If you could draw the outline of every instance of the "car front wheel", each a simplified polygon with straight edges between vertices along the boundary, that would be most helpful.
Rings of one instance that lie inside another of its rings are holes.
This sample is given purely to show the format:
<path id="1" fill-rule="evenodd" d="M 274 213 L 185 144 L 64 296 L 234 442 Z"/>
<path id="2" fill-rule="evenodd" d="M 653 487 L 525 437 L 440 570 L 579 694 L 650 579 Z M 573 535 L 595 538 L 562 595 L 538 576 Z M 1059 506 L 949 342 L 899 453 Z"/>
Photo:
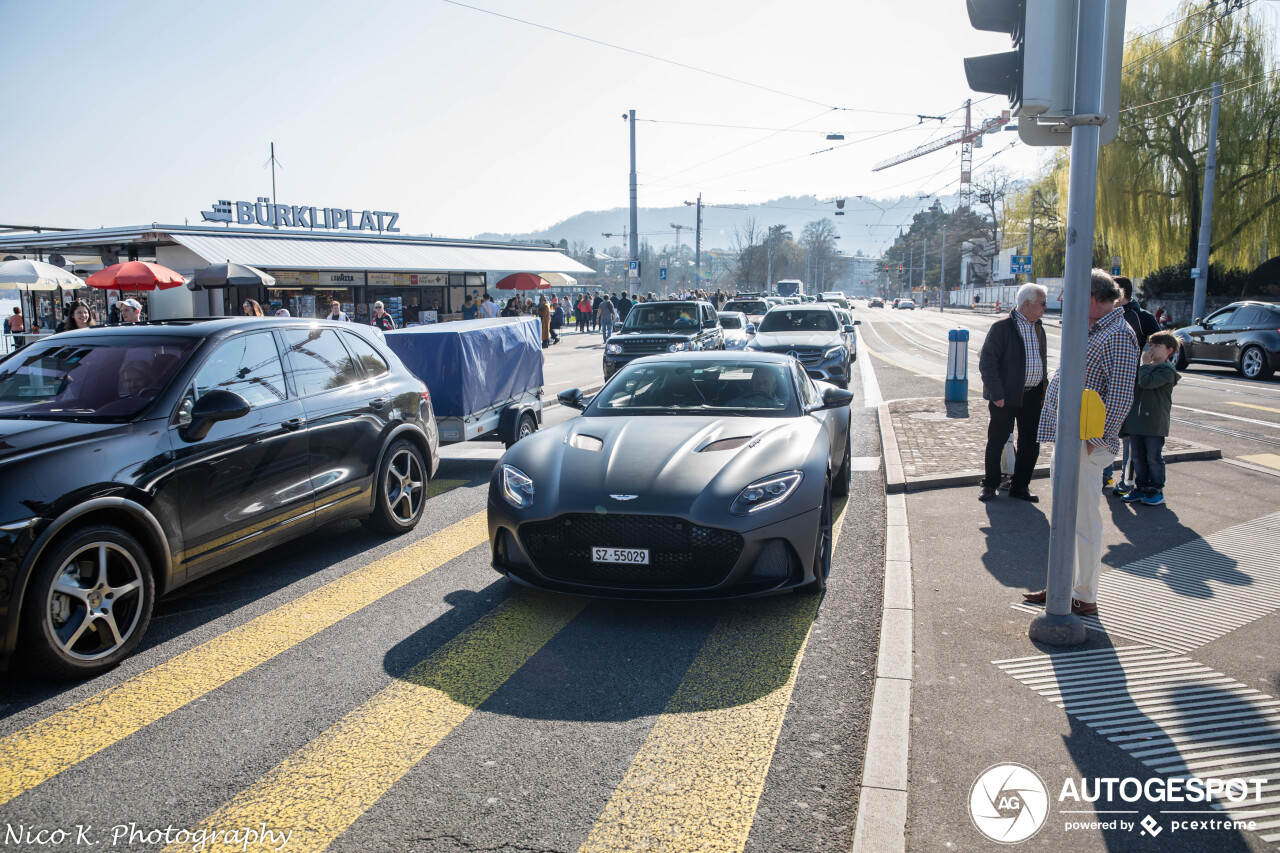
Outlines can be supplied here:
<path id="1" fill-rule="evenodd" d="M 804 588 L 808 591 L 815 593 L 825 592 L 831 569 L 832 555 L 832 510 L 831 487 L 829 482 L 824 490 L 819 523 L 818 537 L 813 564 L 814 580 Z"/>
<path id="2" fill-rule="evenodd" d="M 387 450 L 378 471 L 375 487 L 375 511 L 363 520 L 365 525 L 374 532 L 386 535 L 400 535 L 413 529 L 422 516 L 428 489 L 427 470 L 420 450 L 408 439 L 397 439 Z"/>
<path id="3" fill-rule="evenodd" d="M 99 525 L 77 530 L 42 558 L 24 605 L 20 628 L 19 653 L 35 673 L 62 678 L 86 678 L 111 669 L 136 649 L 150 621 L 155 594 L 152 568 L 146 552 L 134 537 L 115 526 Z"/>

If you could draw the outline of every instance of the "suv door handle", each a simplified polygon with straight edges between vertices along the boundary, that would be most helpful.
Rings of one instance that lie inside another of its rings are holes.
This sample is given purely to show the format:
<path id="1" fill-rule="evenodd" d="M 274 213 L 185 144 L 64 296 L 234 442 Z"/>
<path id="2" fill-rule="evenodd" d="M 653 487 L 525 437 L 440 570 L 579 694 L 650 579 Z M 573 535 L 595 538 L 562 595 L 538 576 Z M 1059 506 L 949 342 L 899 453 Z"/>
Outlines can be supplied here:
<path id="1" fill-rule="evenodd" d="M 305 424 L 305 418 L 297 417 L 284 421 L 281 425 L 285 430 L 292 431 L 296 431 Z"/>
<path id="2" fill-rule="evenodd" d="M 375 410 L 380 410 L 385 407 L 388 402 L 387 398 L 378 397 L 369 402 L 369 406 Z"/>

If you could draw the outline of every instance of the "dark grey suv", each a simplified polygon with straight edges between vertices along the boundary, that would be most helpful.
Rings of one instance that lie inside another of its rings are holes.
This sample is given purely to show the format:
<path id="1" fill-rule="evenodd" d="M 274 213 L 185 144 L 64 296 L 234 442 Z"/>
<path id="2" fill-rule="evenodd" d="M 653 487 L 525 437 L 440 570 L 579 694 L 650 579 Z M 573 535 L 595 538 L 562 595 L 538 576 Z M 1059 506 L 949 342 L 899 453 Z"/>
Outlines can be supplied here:
<path id="1" fill-rule="evenodd" d="M 717 311 L 710 303 L 699 301 L 660 301 L 635 304 L 623 324 L 606 342 L 603 363 L 604 379 L 609 379 L 622 366 L 639 357 L 669 352 L 684 352 L 725 349 L 724 333 L 719 324 Z"/>
<path id="2" fill-rule="evenodd" d="M 1280 365 L 1280 305 L 1273 303 L 1244 301 L 1231 304 L 1190 325 L 1174 332 L 1182 344 L 1175 363 L 1179 369 L 1184 369 L 1191 363 L 1203 363 L 1233 366 L 1247 379 L 1268 379 Z"/>

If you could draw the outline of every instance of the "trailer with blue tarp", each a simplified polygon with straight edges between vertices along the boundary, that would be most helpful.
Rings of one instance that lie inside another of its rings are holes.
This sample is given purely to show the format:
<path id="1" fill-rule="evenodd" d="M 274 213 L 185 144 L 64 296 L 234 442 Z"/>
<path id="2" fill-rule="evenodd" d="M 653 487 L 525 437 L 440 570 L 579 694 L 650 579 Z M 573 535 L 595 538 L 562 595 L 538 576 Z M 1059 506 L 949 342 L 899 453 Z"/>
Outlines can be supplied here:
<path id="1" fill-rule="evenodd" d="M 385 341 L 401 360 L 427 386 L 438 425 L 441 443 L 453 443 L 483 438 L 497 438 L 509 446 L 537 429 L 541 422 L 544 359 L 539 319 L 532 316 L 473 320 L 411 327 L 385 333 Z"/>

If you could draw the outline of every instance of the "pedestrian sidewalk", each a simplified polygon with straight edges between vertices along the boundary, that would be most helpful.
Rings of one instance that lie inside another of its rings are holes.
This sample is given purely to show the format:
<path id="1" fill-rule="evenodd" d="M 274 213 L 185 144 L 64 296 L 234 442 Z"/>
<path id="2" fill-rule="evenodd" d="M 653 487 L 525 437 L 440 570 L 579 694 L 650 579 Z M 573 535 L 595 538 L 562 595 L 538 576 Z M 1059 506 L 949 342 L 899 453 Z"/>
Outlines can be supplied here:
<path id="1" fill-rule="evenodd" d="M 889 402 L 881 405 L 880 421 L 886 461 L 896 454 L 898 466 L 886 465 L 886 488 L 889 493 L 976 484 L 984 478 L 984 455 L 989 418 L 987 402 L 977 399 L 947 404 L 940 398 L 916 398 Z M 1221 458 L 1220 449 L 1170 436 L 1166 443 L 1164 455 L 1168 463 Z M 1035 470 L 1035 477 L 1049 477 L 1049 451 L 1045 449 Z"/>
<path id="2" fill-rule="evenodd" d="M 897 803 L 892 795 L 904 788 L 907 807 L 892 809 L 903 829 L 882 826 L 889 810 L 859 818 L 860 849 L 955 850 L 999 850 L 1016 841 L 1030 850 L 1274 851 L 1280 848 L 1280 703 L 1275 639 L 1280 635 L 1280 516 L 1273 501 L 1258 501 L 1255 474 L 1217 462 L 1218 449 L 1171 440 L 1166 507 L 1144 507 L 1106 497 L 1104 562 L 1097 617 L 1086 618 L 1087 641 L 1080 647 L 1060 649 L 1032 642 L 1027 633 L 1037 609 L 1022 603 L 1021 592 L 1045 586 L 1053 496 L 1043 487 L 1039 505 L 1001 497 L 983 504 L 977 498 L 987 419 L 983 401 L 949 406 L 940 400 L 905 400 L 882 405 L 880 419 L 891 502 L 906 508 L 890 518 L 886 563 L 885 638 L 906 624 L 910 668 L 879 672 L 867 760 L 905 768 L 905 774 L 865 773 L 862 804 Z M 1257 779 L 1235 803 L 1220 792 L 1211 803 L 1162 798 L 1170 791 L 1194 790 L 1182 779 Z M 909 731 L 909 750 L 891 749 L 887 733 Z M 881 704 L 881 687 L 900 698 Z M 1037 476 L 1048 474 L 1046 451 Z"/>

